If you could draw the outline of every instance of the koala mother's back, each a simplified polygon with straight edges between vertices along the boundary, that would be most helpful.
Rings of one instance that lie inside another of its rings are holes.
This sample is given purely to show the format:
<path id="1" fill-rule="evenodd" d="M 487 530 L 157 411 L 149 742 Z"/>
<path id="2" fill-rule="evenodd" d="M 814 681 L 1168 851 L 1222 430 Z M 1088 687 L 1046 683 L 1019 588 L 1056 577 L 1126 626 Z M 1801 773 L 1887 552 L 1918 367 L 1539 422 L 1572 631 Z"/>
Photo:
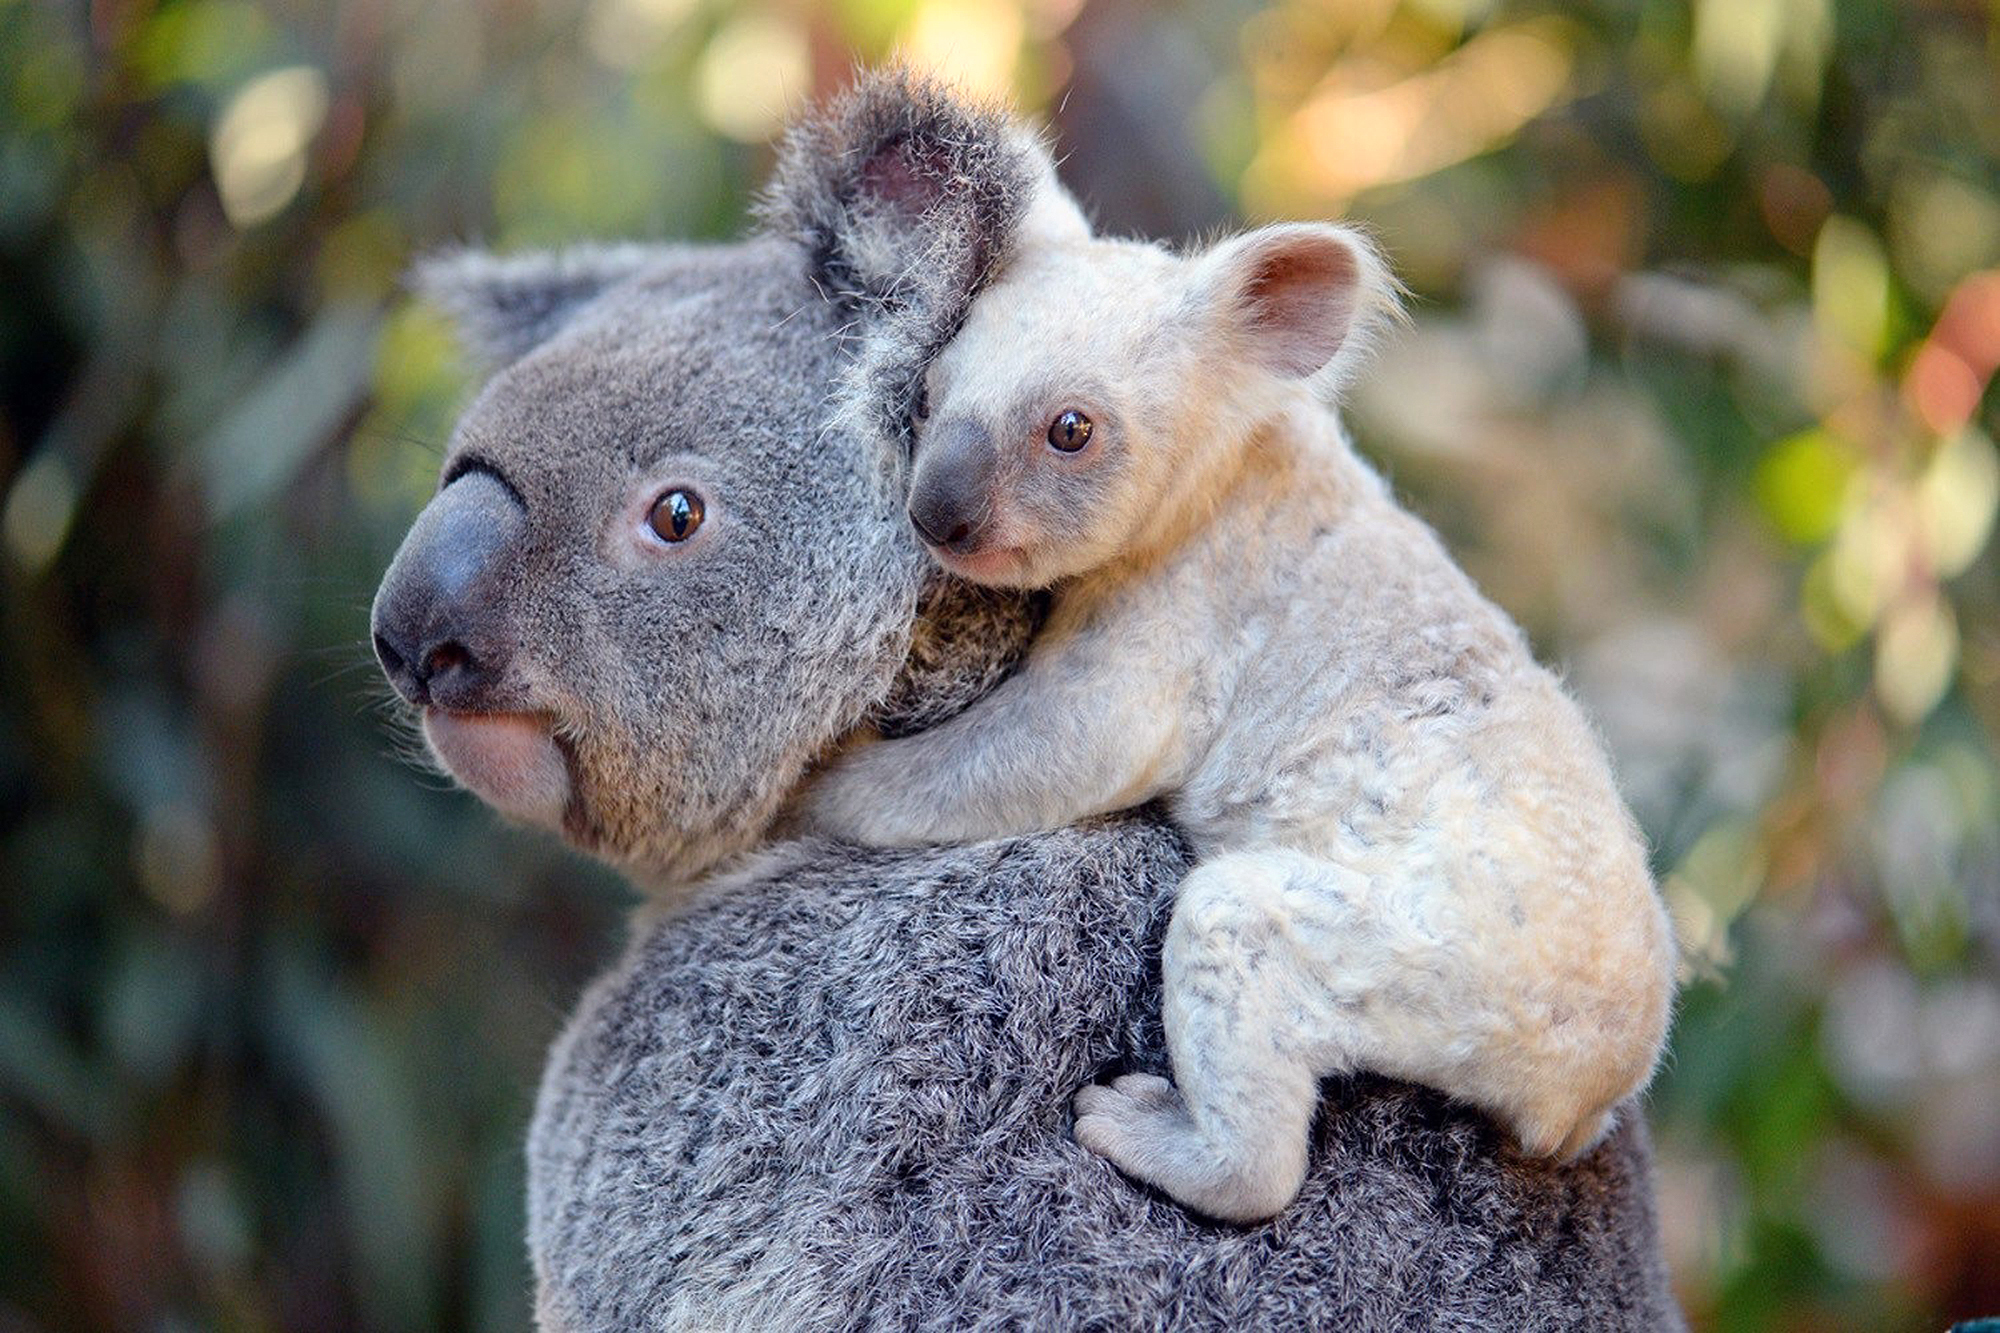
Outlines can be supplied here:
<path id="1" fill-rule="evenodd" d="M 1248 1228 L 1209 1224 L 1129 1182 L 1069 1138 L 1068 1094 L 1110 1067 L 1165 1069 L 1157 952 L 1187 855 L 1163 822 L 1144 814 L 979 846 L 885 853 L 809 841 L 770 849 L 683 914 L 642 928 L 622 963 L 590 991 L 551 1060 L 531 1140 L 531 1237 L 548 1329 L 700 1329 L 1654 1329 L 1679 1327 L 1654 1233 L 1645 1129 L 1637 1116 L 1580 1162 L 1564 1168 L 1515 1156 L 1488 1120 L 1430 1093 L 1373 1079 L 1330 1081 L 1314 1135 L 1311 1171 L 1298 1201 L 1270 1224 Z"/>

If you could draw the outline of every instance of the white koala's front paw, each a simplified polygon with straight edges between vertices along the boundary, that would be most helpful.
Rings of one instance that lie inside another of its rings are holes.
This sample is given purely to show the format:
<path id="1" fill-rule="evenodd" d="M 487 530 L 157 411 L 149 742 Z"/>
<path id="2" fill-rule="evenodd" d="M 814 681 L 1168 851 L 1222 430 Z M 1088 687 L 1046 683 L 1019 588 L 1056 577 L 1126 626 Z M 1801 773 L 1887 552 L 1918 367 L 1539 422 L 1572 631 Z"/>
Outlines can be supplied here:
<path id="1" fill-rule="evenodd" d="M 919 841 L 898 817 L 907 803 L 880 781 L 873 757 L 875 747 L 838 759 L 819 774 L 795 804 L 794 830 L 870 847 L 892 847 L 916 845 Z"/>
<path id="2" fill-rule="evenodd" d="M 845 793 L 840 769 L 837 765 L 820 773 L 794 805 L 790 831 L 858 843 L 866 841 L 858 815 Z"/>

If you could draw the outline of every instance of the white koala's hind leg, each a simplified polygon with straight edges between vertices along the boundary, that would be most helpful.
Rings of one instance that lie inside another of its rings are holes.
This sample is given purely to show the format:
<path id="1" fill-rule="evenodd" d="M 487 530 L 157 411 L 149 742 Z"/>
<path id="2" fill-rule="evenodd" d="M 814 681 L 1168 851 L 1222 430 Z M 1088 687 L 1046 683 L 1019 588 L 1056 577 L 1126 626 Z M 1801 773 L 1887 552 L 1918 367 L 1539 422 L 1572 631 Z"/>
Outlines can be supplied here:
<path id="1" fill-rule="evenodd" d="M 1236 1222 L 1272 1217 L 1295 1197 L 1303 1179 L 1319 1075 L 1331 1061 L 1325 1046 L 1325 1002 L 1315 981 L 1324 964 L 1309 955 L 1311 933 L 1298 930 L 1307 902 L 1326 890 L 1299 883 L 1300 871 L 1315 864 L 1290 852 L 1248 852 L 1222 855 L 1197 866 L 1180 887 L 1164 951 L 1165 1028 L 1176 1084 L 1147 1074 L 1130 1075 L 1076 1094 L 1076 1141 L 1197 1212 Z"/>
<path id="2" fill-rule="evenodd" d="M 1602 1073 L 1604 1051 L 1550 1033 L 1533 992 L 1549 979 L 1514 963 L 1511 949 L 1434 885 L 1374 882 L 1352 868 L 1289 850 L 1225 853 L 1202 863 L 1182 882 L 1162 959 L 1166 1036 L 1175 1082 L 1135 1074 L 1076 1095 L 1076 1140 L 1197 1212 L 1238 1222 L 1269 1218 L 1291 1201 L 1303 1180 L 1309 1131 L 1321 1076 L 1363 1068 L 1435 1087 L 1495 1114 L 1535 1154 L 1575 1155 L 1602 1137 L 1630 1080 Z"/>

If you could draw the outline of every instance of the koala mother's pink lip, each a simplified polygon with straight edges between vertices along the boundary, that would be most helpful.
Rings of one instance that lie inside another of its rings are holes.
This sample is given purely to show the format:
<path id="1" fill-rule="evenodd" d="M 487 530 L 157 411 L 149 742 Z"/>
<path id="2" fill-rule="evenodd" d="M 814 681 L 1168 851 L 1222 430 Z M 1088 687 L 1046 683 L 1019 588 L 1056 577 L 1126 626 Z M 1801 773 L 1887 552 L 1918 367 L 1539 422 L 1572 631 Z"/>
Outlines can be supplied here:
<path id="1" fill-rule="evenodd" d="M 463 785 L 508 817 L 549 828 L 560 828 L 570 792 L 568 769 L 545 716 L 523 713 L 462 713 L 431 707 L 424 710 L 422 727 L 429 749 L 447 771 Z"/>

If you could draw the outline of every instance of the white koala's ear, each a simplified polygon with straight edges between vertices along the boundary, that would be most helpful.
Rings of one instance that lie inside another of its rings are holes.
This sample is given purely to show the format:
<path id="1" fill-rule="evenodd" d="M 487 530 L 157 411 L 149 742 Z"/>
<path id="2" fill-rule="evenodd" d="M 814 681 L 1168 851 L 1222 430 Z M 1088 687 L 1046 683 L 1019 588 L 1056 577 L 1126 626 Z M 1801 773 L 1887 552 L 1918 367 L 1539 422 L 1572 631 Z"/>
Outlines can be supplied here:
<path id="1" fill-rule="evenodd" d="M 405 283 L 417 295 L 454 319 L 469 352 L 489 371 L 511 363 L 558 332 L 582 306 L 660 258 L 670 247 L 631 244 L 575 247 L 560 251 L 501 256 L 473 249 L 440 252 L 417 261 Z"/>
<path id="2" fill-rule="evenodd" d="M 1395 281 L 1373 245 L 1354 229 L 1327 224 L 1277 224 L 1222 242 L 1202 257 L 1200 281 L 1220 332 L 1254 362 L 1285 379 L 1323 377 L 1337 383 L 1359 361 L 1381 324 L 1398 316 L 1399 306 Z"/>
<path id="3" fill-rule="evenodd" d="M 1045 143 L 1023 130 L 1016 130 L 1022 142 L 1021 151 L 1029 162 L 1032 178 L 1025 208 L 1018 227 L 1017 244 L 1023 247 L 1048 244 L 1060 244 L 1088 240 L 1092 234 L 1092 226 L 1081 205 L 1058 179 L 1054 162 Z"/>

